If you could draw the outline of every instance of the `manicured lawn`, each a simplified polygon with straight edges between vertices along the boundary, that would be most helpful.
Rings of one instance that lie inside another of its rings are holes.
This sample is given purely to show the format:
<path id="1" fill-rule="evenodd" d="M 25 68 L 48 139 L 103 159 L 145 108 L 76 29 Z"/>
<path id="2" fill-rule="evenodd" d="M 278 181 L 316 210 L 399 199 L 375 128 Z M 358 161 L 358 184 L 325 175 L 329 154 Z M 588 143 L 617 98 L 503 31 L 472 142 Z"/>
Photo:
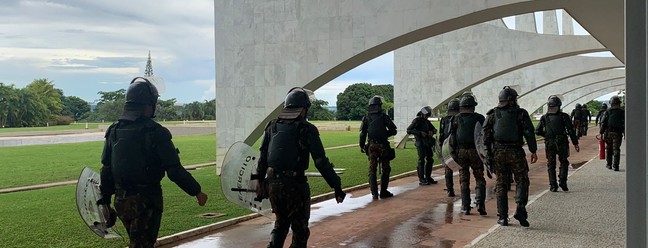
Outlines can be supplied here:
<path id="1" fill-rule="evenodd" d="M 126 241 L 118 240 L 104 240 L 94 235 L 82 222 L 78 214 L 75 204 L 75 186 L 63 186 L 46 189 L 5 194 L 0 194 L 0 219 L 4 220 L 0 228 L 0 243 L 5 247 L 122 247 L 127 245 Z M 201 184 L 204 190 L 209 196 L 209 200 L 206 206 L 201 208 L 195 202 L 195 198 L 187 195 L 167 179 L 163 180 L 165 207 L 162 225 L 159 237 L 247 214 L 252 212 L 229 203 L 222 195 L 220 185 L 220 177 L 216 176 L 213 167 L 207 167 L 190 172 Z M 348 169 L 340 176 L 345 187 L 366 183 L 368 163 L 366 155 L 360 153 L 358 148 L 354 147 L 327 151 L 328 158 L 339 168 Z M 397 157 L 392 163 L 392 175 L 414 170 L 416 166 L 416 150 L 412 145 L 410 149 L 397 149 Z M 332 191 L 323 179 L 315 177 L 309 179 L 313 196 Z M 204 213 L 225 213 L 225 216 L 213 219 L 205 219 L 196 216 Z M 117 222 L 118 230 L 125 234 L 120 222 Z M 312 164 L 309 171 L 316 171 Z"/>
<path id="2" fill-rule="evenodd" d="M 10 128 L 0 128 L 0 133 L 20 132 L 43 131 L 52 131 L 71 130 L 75 130 L 86 129 L 86 123 L 85 122 L 81 123 L 73 123 L 69 125 L 63 125 L 44 127 L 32 127 Z M 88 123 L 88 129 L 97 129 L 99 125 L 110 125 L 110 123 Z"/>
<path id="3" fill-rule="evenodd" d="M 86 166 L 99 171 L 103 141 L 91 142 L 11 147 L 0 147 L 0 188 L 5 188 L 54 182 L 77 179 L 82 168 Z M 180 156 L 183 164 L 188 165 L 215 161 L 216 157 L 215 153 L 216 145 L 214 135 L 200 135 L 198 136 L 178 136 L 173 138 L 174 143 L 181 151 Z"/>

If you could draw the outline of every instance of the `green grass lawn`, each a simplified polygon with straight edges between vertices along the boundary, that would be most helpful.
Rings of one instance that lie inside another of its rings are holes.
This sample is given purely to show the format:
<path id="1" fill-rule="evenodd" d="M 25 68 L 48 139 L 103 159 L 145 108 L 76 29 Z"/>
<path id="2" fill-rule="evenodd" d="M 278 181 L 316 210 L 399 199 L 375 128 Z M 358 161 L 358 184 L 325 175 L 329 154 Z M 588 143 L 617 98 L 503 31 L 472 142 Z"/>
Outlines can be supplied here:
<path id="1" fill-rule="evenodd" d="M 52 188 L 4 194 L 0 194 L 0 219 L 4 220 L 0 228 L 0 244 L 6 247 L 122 247 L 127 245 L 125 241 L 119 240 L 104 240 L 94 235 L 82 222 L 78 214 L 75 204 L 75 186 L 64 186 Z M 204 190 L 209 196 L 209 200 L 206 206 L 201 208 L 196 203 L 194 198 L 187 195 L 167 179 L 163 180 L 165 207 L 160 237 L 167 235 L 251 213 L 250 211 L 236 206 L 228 202 L 222 195 L 220 185 L 220 177 L 216 176 L 213 166 L 190 171 L 201 184 Z M 367 179 L 368 163 L 366 155 L 362 154 L 357 147 L 328 150 L 327 155 L 336 167 L 348 169 L 340 176 L 345 187 L 366 183 Z M 397 149 L 397 157 L 392 163 L 392 175 L 416 169 L 416 149 L 411 146 L 407 149 Z M 322 178 L 309 178 L 313 196 L 332 191 Z M 223 217 L 212 219 L 205 219 L 196 216 L 203 213 L 225 213 Z M 123 227 L 118 223 L 119 230 L 124 233 Z M 316 171 L 312 164 L 309 171 Z"/>
<path id="2" fill-rule="evenodd" d="M 86 166 L 98 171 L 101 166 L 100 159 L 103 145 L 102 141 L 91 142 L 10 147 L 0 147 L 0 188 L 5 188 L 77 179 L 82 168 Z M 188 165 L 215 161 L 216 144 L 214 135 L 200 135 L 198 136 L 178 136 L 173 138 L 174 144 L 181 150 L 180 157 L 183 164 Z"/>
<path id="3" fill-rule="evenodd" d="M 31 127 L 9 128 L 0 128 L 0 133 L 22 132 L 41 131 L 54 131 L 73 130 L 77 130 L 86 129 L 86 123 L 85 122 L 81 123 L 73 123 L 69 125 L 61 125 L 45 127 Z M 110 123 L 88 123 L 88 129 L 97 129 L 99 125 L 110 125 Z"/>

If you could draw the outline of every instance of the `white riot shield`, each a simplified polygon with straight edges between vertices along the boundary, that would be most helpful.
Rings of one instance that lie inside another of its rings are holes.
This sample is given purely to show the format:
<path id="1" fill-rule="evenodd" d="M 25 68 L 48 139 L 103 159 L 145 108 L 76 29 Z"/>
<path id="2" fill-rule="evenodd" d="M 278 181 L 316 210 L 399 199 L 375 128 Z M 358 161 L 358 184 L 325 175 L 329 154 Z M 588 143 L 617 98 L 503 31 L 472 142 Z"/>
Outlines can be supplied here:
<path id="1" fill-rule="evenodd" d="M 108 209 L 103 205 L 97 205 L 97 201 L 101 198 L 100 185 L 100 175 L 86 166 L 82 171 L 77 183 L 76 194 L 76 201 L 78 210 L 81 217 L 85 224 L 95 233 L 101 237 L 106 239 L 113 238 L 122 238 L 114 229 L 106 227 Z"/>
<path id="2" fill-rule="evenodd" d="M 223 165 L 221 171 L 221 184 L 222 190 L 227 200 L 239 206 L 253 211 L 268 217 L 272 217 L 272 211 L 269 199 L 264 199 L 261 201 L 254 200 L 257 196 L 256 192 L 256 188 L 258 181 L 256 174 L 259 152 L 243 142 L 235 142 L 228 150 L 223 160 Z"/>
<path id="3" fill-rule="evenodd" d="M 486 168 L 487 176 L 492 179 L 492 166 L 488 160 L 488 156 L 486 146 L 484 143 L 484 133 L 482 125 L 478 122 L 475 125 L 474 133 L 474 137 L 475 145 L 477 152 L 484 165 Z"/>
<path id="4" fill-rule="evenodd" d="M 460 165 L 456 162 L 452 156 L 453 150 L 449 143 L 450 138 L 446 138 L 448 139 L 445 139 L 443 145 L 441 149 L 441 160 L 443 164 L 447 166 L 454 171 L 458 171 L 460 169 Z"/>

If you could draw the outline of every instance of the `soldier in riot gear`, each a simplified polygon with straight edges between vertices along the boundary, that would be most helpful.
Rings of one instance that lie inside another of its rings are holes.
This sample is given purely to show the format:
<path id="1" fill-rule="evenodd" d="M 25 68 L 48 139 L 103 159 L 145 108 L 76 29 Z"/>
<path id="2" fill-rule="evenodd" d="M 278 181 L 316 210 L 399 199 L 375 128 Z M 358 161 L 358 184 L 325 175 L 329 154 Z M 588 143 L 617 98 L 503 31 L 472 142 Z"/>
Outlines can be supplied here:
<path id="1" fill-rule="evenodd" d="M 201 191 L 201 186 L 182 166 L 178 155 L 179 151 L 174 146 L 170 131 L 153 120 L 158 96 L 157 88 L 146 78 L 138 77 L 132 80 L 126 93 L 126 100 L 123 113 L 117 122 L 112 124 L 106 132 L 104 146 L 101 161 L 103 165 L 101 169 L 101 191 L 103 195 L 98 204 L 110 205 L 113 193 L 115 197 L 114 205 L 117 215 L 124 225 L 130 238 L 130 247 L 153 247 L 156 241 L 161 221 L 163 208 L 162 191 L 160 183 L 166 172 L 169 178 L 188 194 L 196 197 L 199 205 L 203 206 L 207 200 L 207 195 Z"/>
<path id="2" fill-rule="evenodd" d="M 546 155 L 550 187 L 550 192 L 557 192 L 559 186 L 564 191 L 568 191 L 567 182 L 569 162 L 567 159 L 569 156 L 569 144 L 568 137 L 570 137 L 576 151 L 579 152 L 579 143 L 570 119 L 569 115 L 561 111 L 560 107 L 562 104 L 561 100 L 557 96 L 553 95 L 548 98 L 547 107 L 548 105 L 548 112 L 542 116 L 535 132 L 538 135 L 544 137 Z M 556 155 L 560 161 L 559 178 L 560 182 L 557 184 L 556 175 Z"/>
<path id="3" fill-rule="evenodd" d="M 454 98 L 448 102 L 448 108 L 447 115 L 441 118 L 440 123 L 440 132 L 438 145 L 441 147 L 446 139 L 449 137 L 450 133 L 451 124 L 451 120 L 453 116 L 459 113 L 459 98 Z M 447 193 L 450 198 L 455 196 L 453 180 L 453 171 L 449 166 L 445 166 L 445 180 Z"/>
<path id="4" fill-rule="evenodd" d="M 591 113 L 588 108 L 586 104 L 582 104 L 581 108 L 582 114 L 581 126 L 582 130 L 582 134 L 583 136 L 587 136 L 588 126 L 591 120 Z"/>
<path id="5" fill-rule="evenodd" d="M 389 182 L 391 169 L 389 161 L 395 158 L 394 149 L 389 145 L 388 137 L 396 135 L 397 131 L 395 125 L 388 115 L 382 112 L 382 97 L 376 95 L 370 99 L 368 109 L 368 113 L 363 117 L 360 128 L 359 146 L 362 152 L 368 154 L 369 165 L 368 182 L 369 180 L 370 189 L 373 199 L 384 198 L 388 198 L 394 195 L 387 190 Z M 381 178 L 380 193 L 378 193 L 377 178 L 377 166 L 381 166 L 382 173 Z"/>
<path id="6" fill-rule="evenodd" d="M 625 131 L 625 111 L 621 107 L 621 99 L 617 96 L 613 96 L 610 100 L 611 107 L 604 112 L 601 122 L 600 132 L 606 143 L 606 167 L 615 171 L 619 171 L 620 157 L 620 147 Z"/>
<path id="7" fill-rule="evenodd" d="M 572 111 L 570 116 L 572 120 L 573 125 L 576 131 L 576 133 L 579 138 L 583 136 L 583 132 L 582 134 L 583 129 L 582 127 L 583 123 L 583 119 L 584 111 L 582 111 L 582 107 L 580 103 L 577 103 Z"/>
<path id="8" fill-rule="evenodd" d="M 456 161 L 460 166 L 460 178 L 462 205 L 461 211 L 466 215 L 470 214 L 471 207 L 470 186 L 470 170 L 472 169 L 476 184 L 475 191 L 476 191 L 475 202 L 481 216 L 487 214 L 485 207 L 486 183 L 484 176 L 484 166 L 476 149 L 474 136 L 476 123 L 483 124 L 485 120 L 484 116 L 475 112 L 475 106 L 477 106 L 477 101 L 472 93 L 466 92 L 460 97 L 460 108 L 459 113 L 452 118 L 451 122 L 452 124 L 450 134 L 450 145 L 454 148 Z"/>
<path id="9" fill-rule="evenodd" d="M 293 231 L 291 247 L 306 247 L 310 232 L 308 226 L 310 214 L 310 190 L 305 173 L 309 165 L 309 153 L 312 158 L 316 167 L 330 187 L 334 189 L 336 200 L 339 203 L 343 202 L 346 194 L 342 191 L 340 179 L 326 156 L 317 128 L 306 120 L 307 112 L 311 104 L 307 91 L 299 86 L 290 90 L 285 99 L 284 107 L 278 118 L 271 121 L 266 125 L 261 145 L 257 171 L 259 179 L 259 186 L 265 185 L 267 189 L 272 208 L 276 218 L 268 247 L 282 247 L 290 227 Z M 258 187 L 257 194 L 261 195 L 262 187 Z"/>
<path id="10" fill-rule="evenodd" d="M 597 127 L 602 119 L 602 118 L 608 107 L 606 103 L 603 103 L 596 117 L 595 121 L 595 125 L 597 125 Z"/>
<path id="11" fill-rule="evenodd" d="M 428 119 L 431 115 L 432 109 L 428 106 L 424 106 L 417 114 L 417 115 L 407 129 L 407 133 L 415 135 L 418 158 L 417 172 L 419 179 L 419 185 L 428 185 L 438 183 L 431 177 L 431 173 L 433 165 L 433 150 L 436 142 L 433 136 L 437 131 L 436 129 Z"/>
<path id="12" fill-rule="evenodd" d="M 528 200 L 529 181 L 528 174 L 529 170 L 523 145 L 525 139 L 531 154 L 531 163 L 537 162 L 537 146 L 535 138 L 533 125 L 527 111 L 517 105 L 517 92 L 508 86 L 506 86 L 499 92 L 499 105 L 488 112 L 484 127 L 484 143 L 486 146 L 489 159 L 494 165 L 494 169 L 497 176 L 497 206 L 499 219 L 497 223 L 503 226 L 508 225 L 508 193 L 504 185 L 509 181 L 510 171 L 514 175 L 516 183 L 516 189 L 515 198 L 517 206 L 514 218 L 518 220 L 523 227 L 529 227 L 528 217 L 526 207 Z"/>

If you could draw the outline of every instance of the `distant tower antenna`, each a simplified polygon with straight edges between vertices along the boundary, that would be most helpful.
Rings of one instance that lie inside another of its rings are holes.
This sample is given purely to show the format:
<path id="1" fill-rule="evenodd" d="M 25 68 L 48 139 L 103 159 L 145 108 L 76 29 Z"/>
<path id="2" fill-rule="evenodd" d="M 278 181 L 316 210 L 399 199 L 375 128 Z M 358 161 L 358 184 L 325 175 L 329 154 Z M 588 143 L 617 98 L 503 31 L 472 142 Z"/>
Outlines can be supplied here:
<path id="1" fill-rule="evenodd" d="M 149 50 L 148 57 L 148 58 L 145 71 L 145 76 L 148 77 L 152 77 L 153 75 L 153 71 L 152 67 L 150 51 Z"/>

